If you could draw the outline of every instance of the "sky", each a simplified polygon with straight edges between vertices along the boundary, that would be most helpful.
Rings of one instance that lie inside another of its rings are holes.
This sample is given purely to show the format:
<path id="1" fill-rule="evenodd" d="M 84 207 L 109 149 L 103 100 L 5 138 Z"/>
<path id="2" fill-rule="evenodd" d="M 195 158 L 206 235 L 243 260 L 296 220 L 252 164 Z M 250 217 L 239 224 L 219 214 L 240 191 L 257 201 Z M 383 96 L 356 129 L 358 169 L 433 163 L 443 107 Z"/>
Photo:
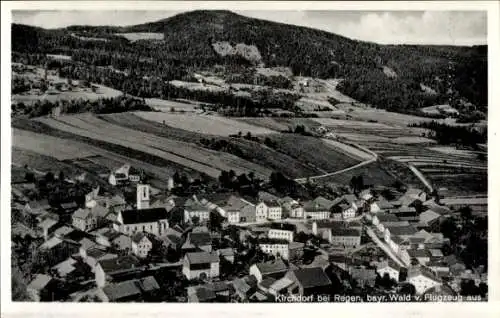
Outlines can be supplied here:
<path id="1" fill-rule="evenodd" d="M 464 45 L 487 44 L 487 11 L 336 11 L 332 10 L 314 11 L 282 11 L 270 10 L 268 11 L 235 11 L 236 13 L 250 17 L 320 29 L 355 39 L 385 44 L 430 44 L 453 45 Z M 169 17 L 182 12 L 178 11 L 145 11 L 141 10 L 127 11 L 83 11 L 12 11 L 12 22 L 25 24 L 47 28 L 57 28 L 72 25 L 112 25 L 116 26 L 131 25 L 155 21 Z"/>

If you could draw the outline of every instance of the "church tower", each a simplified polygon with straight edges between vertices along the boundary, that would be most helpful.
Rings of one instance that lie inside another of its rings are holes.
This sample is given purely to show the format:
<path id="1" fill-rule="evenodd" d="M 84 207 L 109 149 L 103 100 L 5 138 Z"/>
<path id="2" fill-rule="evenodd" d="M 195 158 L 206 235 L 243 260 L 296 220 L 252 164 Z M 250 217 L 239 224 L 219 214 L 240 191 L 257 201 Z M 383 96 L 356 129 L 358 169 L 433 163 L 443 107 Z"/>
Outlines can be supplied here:
<path id="1" fill-rule="evenodd" d="M 137 209 L 139 210 L 144 209 L 148 209 L 149 207 L 150 196 L 149 189 L 149 185 L 142 184 L 138 184 L 137 187 Z"/>

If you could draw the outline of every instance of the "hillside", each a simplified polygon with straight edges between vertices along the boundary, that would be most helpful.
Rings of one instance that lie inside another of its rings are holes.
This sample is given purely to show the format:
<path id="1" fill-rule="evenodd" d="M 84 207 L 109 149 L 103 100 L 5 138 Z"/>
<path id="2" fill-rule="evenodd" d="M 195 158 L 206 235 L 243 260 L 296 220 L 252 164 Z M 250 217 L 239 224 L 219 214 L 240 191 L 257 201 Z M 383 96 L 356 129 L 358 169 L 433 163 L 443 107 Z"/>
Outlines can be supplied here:
<path id="1" fill-rule="evenodd" d="M 32 52 L 71 55 L 74 61 L 95 66 L 112 66 L 116 69 L 129 71 L 131 77 L 156 76 L 165 80 L 189 78 L 193 71 L 212 68 L 216 65 L 222 65 L 227 73 L 237 72 L 261 63 L 268 67 L 289 66 L 296 76 L 300 75 L 322 78 L 341 78 L 345 80 L 337 87 L 340 91 L 362 102 L 381 108 L 404 113 L 413 113 L 419 108 L 448 102 L 450 97 L 455 106 L 469 102 L 485 113 L 487 109 L 487 46 L 473 47 L 386 45 L 357 41 L 323 31 L 245 17 L 228 11 L 194 11 L 177 15 L 160 21 L 127 27 L 105 27 L 74 26 L 56 30 L 47 30 L 14 24 L 12 30 L 14 59 L 40 60 L 40 56 L 34 58 Z M 164 33 L 164 39 L 152 41 L 144 40 L 129 42 L 118 33 L 151 32 Z M 74 36 L 106 39 L 101 41 L 83 39 Z M 445 80 L 451 74 L 451 92 Z M 422 86 L 430 88 L 437 93 L 429 94 Z"/>

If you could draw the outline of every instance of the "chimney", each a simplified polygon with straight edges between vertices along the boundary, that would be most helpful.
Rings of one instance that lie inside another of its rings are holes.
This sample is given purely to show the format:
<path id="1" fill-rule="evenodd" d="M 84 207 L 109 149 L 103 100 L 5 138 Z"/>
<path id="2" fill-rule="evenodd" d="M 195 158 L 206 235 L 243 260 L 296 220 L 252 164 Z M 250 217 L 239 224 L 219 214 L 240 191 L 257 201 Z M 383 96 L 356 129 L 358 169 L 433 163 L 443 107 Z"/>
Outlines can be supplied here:
<path id="1" fill-rule="evenodd" d="M 149 207 L 150 196 L 149 191 L 149 185 L 142 184 L 138 184 L 137 187 L 137 201 L 136 205 L 138 210 L 144 209 L 148 209 Z"/>

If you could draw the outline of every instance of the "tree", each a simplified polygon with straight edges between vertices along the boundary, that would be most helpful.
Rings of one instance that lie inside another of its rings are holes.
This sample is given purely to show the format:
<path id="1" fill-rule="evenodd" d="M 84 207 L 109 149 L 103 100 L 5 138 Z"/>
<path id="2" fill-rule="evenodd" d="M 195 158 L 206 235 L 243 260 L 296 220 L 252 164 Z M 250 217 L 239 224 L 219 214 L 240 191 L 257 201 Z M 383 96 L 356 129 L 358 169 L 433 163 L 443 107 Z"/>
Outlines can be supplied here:
<path id="1" fill-rule="evenodd" d="M 200 219 L 198 216 L 193 216 L 191 219 L 191 220 L 193 224 L 193 225 L 197 226 L 195 225 L 199 225 Z"/>
<path id="2" fill-rule="evenodd" d="M 29 171 L 25 173 L 25 180 L 28 182 L 34 182 L 35 180 L 35 176 L 33 172 Z"/>
<path id="3" fill-rule="evenodd" d="M 46 173 L 44 178 L 47 183 L 50 183 L 54 181 L 55 177 L 53 173 L 49 171 L 49 172 Z"/>
<path id="4" fill-rule="evenodd" d="M 416 294 L 416 289 L 414 285 L 410 283 L 404 283 L 401 287 L 400 292 L 403 294 L 408 295 L 412 295 L 412 296 Z"/>
<path id="5" fill-rule="evenodd" d="M 466 206 L 461 208 L 460 207 L 459 211 L 462 219 L 466 221 L 467 221 L 471 220 L 472 216 L 472 208 L 471 210 L 470 206 Z"/>
<path id="6" fill-rule="evenodd" d="M 60 182 L 63 182 L 65 180 L 65 176 L 63 171 L 61 170 L 59 173 L 59 174 L 58 178 Z"/>

